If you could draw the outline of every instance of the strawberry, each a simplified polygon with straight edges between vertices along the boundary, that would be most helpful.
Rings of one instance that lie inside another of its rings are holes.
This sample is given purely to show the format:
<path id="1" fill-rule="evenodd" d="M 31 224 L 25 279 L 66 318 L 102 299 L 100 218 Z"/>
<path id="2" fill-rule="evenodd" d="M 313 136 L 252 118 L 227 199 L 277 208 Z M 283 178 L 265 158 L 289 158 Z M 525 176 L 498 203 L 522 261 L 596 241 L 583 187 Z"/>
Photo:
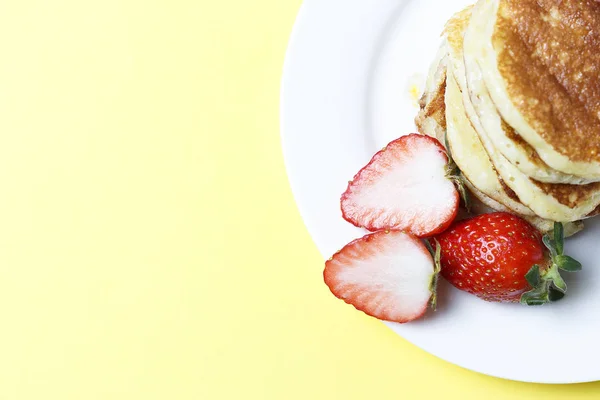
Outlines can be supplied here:
<path id="1" fill-rule="evenodd" d="M 530 305 L 539 305 L 562 298 L 566 291 L 566 285 L 558 270 L 575 271 L 581 269 L 581 264 L 570 257 L 563 255 L 563 231 L 562 224 L 556 222 L 553 239 L 548 235 L 542 236 L 532 225 L 517 216 L 507 213 L 498 212 L 482 215 L 455 223 L 451 228 L 437 237 L 441 251 L 441 275 L 456 287 L 489 301 L 506 302 L 520 302 Z"/>
<path id="2" fill-rule="evenodd" d="M 354 178 L 341 198 L 342 216 L 349 222 L 359 227 L 363 227 L 371 231 L 386 229 L 404 230 L 419 237 L 427 237 L 441 232 L 448 228 L 457 215 L 459 204 L 459 194 L 453 183 L 456 178 L 449 175 L 455 169 L 449 159 L 445 149 L 435 138 L 417 134 L 410 134 L 393 141 L 375 155 L 368 164 Z"/>
<path id="3" fill-rule="evenodd" d="M 367 235 L 348 244 L 325 263 L 324 280 L 334 295 L 359 310 L 378 319 L 403 323 L 422 317 L 430 303 L 435 307 L 435 290 L 439 270 L 424 244 L 416 237 L 400 231 L 381 231 Z"/>

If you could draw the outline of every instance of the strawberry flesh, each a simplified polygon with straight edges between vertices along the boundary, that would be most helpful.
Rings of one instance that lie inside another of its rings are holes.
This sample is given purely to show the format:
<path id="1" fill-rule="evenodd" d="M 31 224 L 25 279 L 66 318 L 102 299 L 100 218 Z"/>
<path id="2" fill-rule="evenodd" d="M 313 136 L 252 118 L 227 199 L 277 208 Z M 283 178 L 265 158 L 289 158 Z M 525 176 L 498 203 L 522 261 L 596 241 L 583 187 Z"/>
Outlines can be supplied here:
<path id="1" fill-rule="evenodd" d="M 324 281 L 335 296 L 367 314 L 381 320 L 405 323 L 421 317 L 425 312 L 432 297 L 431 285 L 436 274 L 433 260 L 430 253 L 418 238 L 400 231 L 380 231 L 351 242 L 326 262 L 324 273 Z"/>
<path id="2" fill-rule="evenodd" d="M 355 225 L 373 231 L 384 229 L 404 230 L 418 237 L 428 237 L 441 232 L 448 228 L 457 215 L 460 200 L 459 194 L 451 180 L 446 175 L 448 157 L 443 146 L 434 138 L 417 134 L 410 134 L 393 141 L 373 157 L 369 164 L 362 169 L 349 184 L 341 199 L 341 208 L 344 219 Z"/>

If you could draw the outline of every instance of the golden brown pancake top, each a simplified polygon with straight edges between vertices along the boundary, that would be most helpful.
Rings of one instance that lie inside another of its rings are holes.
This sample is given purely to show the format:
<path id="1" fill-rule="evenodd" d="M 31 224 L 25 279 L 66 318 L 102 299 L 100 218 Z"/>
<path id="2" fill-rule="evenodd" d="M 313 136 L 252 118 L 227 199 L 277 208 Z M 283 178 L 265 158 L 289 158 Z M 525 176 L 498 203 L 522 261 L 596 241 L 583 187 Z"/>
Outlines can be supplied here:
<path id="1" fill-rule="evenodd" d="M 541 168 L 545 166 L 544 162 L 539 156 L 535 149 L 528 144 L 504 119 L 501 119 L 501 123 L 502 129 L 507 137 L 513 142 L 514 146 L 521 148 L 527 155 L 528 160 Z M 519 163 L 517 160 L 516 164 L 518 167 Z"/>
<path id="2" fill-rule="evenodd" d="M 458 52 L 462 53 L 464 46 L 464 31 L 470 20 L 473 6 L 469 6 L 460 12 L 454 15 L 447 23 L 445 29 L 449 44 Z M 513 141 L 514 145 L 521 148 L 528 156 L 529 160 L 542 168 L 546 167 L 545 163 L 539 156 L 533 147 L 532 147 L 509 125 L 502 119 L 502 128 L 509 139 Z M 509 196 L 510 197 L 517 197 L 515 196 Z"/>
<path id="3" fill-rule="evenodd" d="M 473 7 L 472 5 L 467 7 L 458 13 L 455 14 L 447 23 L 443 33 L 447 35 L 448 41 L 453 48 L 458 50 L 463 51 L 464 34 L 465 28 L 468 24 L 471 17 Z"/>
<path id="4" fill-rule="evenodd" d="M 539 182 L 532 179 L 529 180 L 545 193 L 553 197 L 560 203 L 570 208 L 575 208 L 583 202 L 587 200 L 593 195 L 597 193 L 600 189 L 600 183 L 593 183 L 585 185 L 555 184 L 551 184 Z"/>
<path id="5" fill-rule="evenodd" d="M 498 18 L 492 40 L 498 56 L 498 66 L 514 105 L 541 137 L 557 151 L 573 161 L 600 162 L 600 3 L 592 0 L 500 0 Z"/>

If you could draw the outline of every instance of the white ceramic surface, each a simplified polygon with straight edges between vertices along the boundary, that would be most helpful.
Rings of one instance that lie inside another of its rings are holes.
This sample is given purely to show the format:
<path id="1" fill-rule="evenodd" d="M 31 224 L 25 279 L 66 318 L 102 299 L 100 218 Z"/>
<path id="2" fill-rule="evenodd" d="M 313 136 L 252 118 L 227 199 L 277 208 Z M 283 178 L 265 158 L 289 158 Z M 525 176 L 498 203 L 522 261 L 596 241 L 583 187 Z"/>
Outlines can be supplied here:
<path id="1" fill-rule="evenodd" d="M 370 158 L 376 151 L 392 139 L 415 130 L 413 120 L 418 108 L 410 89 L 416 84 L 421 91 L 426 73 L 438 47 L 440 33 L 449 17 L 470 2 L 461 0 L 306 0 L 301 10 L 290 42 L 285 64 L 281 98 L 281 123 L 283 148 L 291 186 L 306 225 L 323 256 L 327 258 L 349 241 L 365 233 L 342 220 L 339 208 L 339 198 L 349 180 Z M 600 335 L 600 251 L 597 242 L 600 235 L 600 223 L 594 220 L 587 222 L 585 232 L 566 242 L 567 252 L 584 263 L 584 271 L 566 276 L 570 291 L 565 299 L 555 304 L 538 308 L 487 303 L 444 284 L 440 288 L 440 305 L 436 313 L 429 312 L 423 320 L 403 325 L 387 323 L 396 333 L 425 350 L 447 361 L 481 373 L 514 380 L 549 383 L 570 383 L 600 380 L 600 347 L 596 344 Z"/>

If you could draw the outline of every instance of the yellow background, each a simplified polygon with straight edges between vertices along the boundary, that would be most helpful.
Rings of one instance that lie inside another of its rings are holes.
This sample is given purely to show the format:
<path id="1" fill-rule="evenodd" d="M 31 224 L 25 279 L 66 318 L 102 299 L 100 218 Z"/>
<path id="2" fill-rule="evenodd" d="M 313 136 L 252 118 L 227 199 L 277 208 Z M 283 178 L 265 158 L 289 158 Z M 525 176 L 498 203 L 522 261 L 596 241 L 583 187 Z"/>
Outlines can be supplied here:
<path id="1" fill-rule="evenodd" d="M 479 399 L 596 399 L 600 384 L 557 387 L 506 382 L 469 372 L 441 361 L 402 340 L 378 322 L 360 314 L 333 298 L 321 281 L 322 260 L 301 222 L 288 186 L 280 148 L 278 117 L 279 84 L 286 45 L 300 0 L 222 0 L 218 1 L 150 0 L 2 0 L 0 10 L 0 399 Z"/>

